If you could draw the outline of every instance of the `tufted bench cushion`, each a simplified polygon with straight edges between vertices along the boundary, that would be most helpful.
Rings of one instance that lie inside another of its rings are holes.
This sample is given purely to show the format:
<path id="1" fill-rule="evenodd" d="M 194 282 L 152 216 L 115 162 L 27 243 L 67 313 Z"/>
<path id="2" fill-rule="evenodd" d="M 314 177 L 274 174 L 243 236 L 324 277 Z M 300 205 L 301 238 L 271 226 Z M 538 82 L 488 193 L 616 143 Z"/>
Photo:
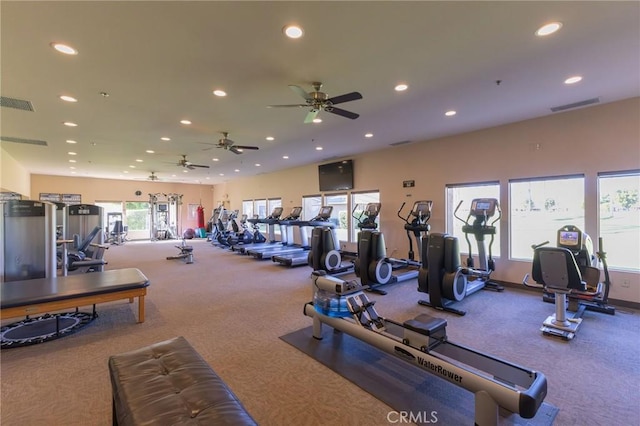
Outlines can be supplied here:
<path id="1" fill-rule="evenodd" d="M 122 426 L 129 425 L 257 425 L 238 399 L 222 380 L 187 341 L 184 337 L 178 337 L 129 352 L 111 356 L 108 361 L 113 394 L 113 424 Z"/>

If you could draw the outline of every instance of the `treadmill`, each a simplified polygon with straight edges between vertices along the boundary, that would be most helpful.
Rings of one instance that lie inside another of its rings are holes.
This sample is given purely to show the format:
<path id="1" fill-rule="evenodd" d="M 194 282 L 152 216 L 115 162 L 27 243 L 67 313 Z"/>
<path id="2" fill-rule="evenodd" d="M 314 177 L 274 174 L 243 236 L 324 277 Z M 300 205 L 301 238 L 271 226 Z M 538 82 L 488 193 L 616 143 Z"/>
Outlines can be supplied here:
<path id="1" fill-rule="evenodd" d="M 293 239 L 292 226 L 289 224 L 298 220 L 302 212 L 302 207 L 298 206 L 292 208 L 291 212 L 285 217 L 277 221 L 278 226 L 280 226 L 282 239 L 281 244 L 269 244 L 253 248 L 250 248 L 245 251 L 246 254 L 250 255 L 259 260 L 266 259 L 270 259 L 271 255 L 282 250 L 301 250 L 300 246 L 293 244 L 294 238 Z M 263 253 L 272 253 L 268 255 L 263 255 Z"/>
<path id="2" fill-rule="evenodd" d="M 275 226 L 278 222 L 283 212 L 283 207 L 275 207 L 270 215 L 261 219 L 257 218 L 247 219 L 248 222 L 254 225 L 259 224 L 266 224 L 268 231 L 268 241 L 261 243 L 240 244 L 236 244 L 231 247 L 232 251 L 245 255 L 247 250 L 260 248 L 263 247 L 274 247 L 282 242 L 275 240 Z"/>
<path id="3" fill-rule="evenodd" d="M 282 265 L 291 267 L 307 265 L 309 261 L 308 259 L 310 246 L 308 243 L 302 252 L 289 253 L 277 252 L 271 256 L 271 260 Z M 318 227 L 331 228 L 332 232 L 335 232 L 335 224 L 329 220 L 332 214 L 333 206 L 322 206 L 317 216 L 308 221 L 298 221 L 292 224 L 294 226 L 299 226 L 302 233 L 306 227 L 310 227 L 314 228 Z M 303 233 L 307 236 L 306 232 Z"/>

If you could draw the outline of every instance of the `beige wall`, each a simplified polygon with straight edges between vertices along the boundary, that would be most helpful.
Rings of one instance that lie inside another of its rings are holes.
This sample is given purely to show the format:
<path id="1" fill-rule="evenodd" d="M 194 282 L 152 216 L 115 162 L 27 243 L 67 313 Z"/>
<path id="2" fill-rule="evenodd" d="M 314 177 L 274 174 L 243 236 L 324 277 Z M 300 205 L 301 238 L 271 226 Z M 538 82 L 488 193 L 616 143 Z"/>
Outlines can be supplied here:
<path id="1" fill-rule="evenodd" d="M 497 262 L 496 279 L 519 283 L 530 270 L 530 262 L 507 260 L 508 246 L 508 181 L 514 178 L 552 176 L 571 174 L 584 174 L 586 179 L 586 232 L 593 236 L 597 235 L 597 172 L 640 169 L 640 97 L 627 100 L 563 113 L 460 135 L 394 147 L 354 157 L 355 191 L 379 190 L 383 206 L 380 218 L 388 250 L 399 255 L 408 251 L 408 244 L 402 225 L 395 213 L 402 203 L 420 199 L 434 200 L 434 211 L 430 221 L 433 231 L 442 232 L 445 228 L 445 184 L 499 180 L 501 186 L 501 203 L 503 210 L 500 239 L 503 255 Z M 216 193 L 227 194 L 232 209 L 241 209 L 242 199 L 281 197 L 285 208 L 301 202 L 301 197 L 318 193 L 317 168 L 316 164 L 234 181 L 215 186 Z M 613 271 L 610 297 L 640 303 L 640 274 Z M 402 180 L 415 179 L 415 188 L 402 189 Z M 631 285 L 627 288 L 615 284 L 627 279 Z"/>
<path id="2" fill-rule="evenodd" d="M 203 204 L 205 215 L 205 222 L 210 218 L 213 208 L 213 187 L 209 185 L 186 184 L 142 181 L 132 181 L 44 175 L 31 175 L 31 199 L 38 200 L 40 193 L 58 193 L 81 194 L 82 203 L 90 204 L 99 201 L 149 201 L 149 193 L 172 193 L 183 194 L 180 216 L 182 221 L 180 229 L 193 228 L 197 227 L 197 220 L 188 218 L 188 204 Z M 139 196 L 134 195 L 138 190 L 143 194 Z"/>
<path id="3" fill-rule="evenodd" d="M 14 192 L 20 194 L 25 198 L 28 198 L 30 193 L 30 173 L 20 165 L 12 156 L 7 153 L 4 149 L 0 148 L 0 190 L 3 192 Z"/>

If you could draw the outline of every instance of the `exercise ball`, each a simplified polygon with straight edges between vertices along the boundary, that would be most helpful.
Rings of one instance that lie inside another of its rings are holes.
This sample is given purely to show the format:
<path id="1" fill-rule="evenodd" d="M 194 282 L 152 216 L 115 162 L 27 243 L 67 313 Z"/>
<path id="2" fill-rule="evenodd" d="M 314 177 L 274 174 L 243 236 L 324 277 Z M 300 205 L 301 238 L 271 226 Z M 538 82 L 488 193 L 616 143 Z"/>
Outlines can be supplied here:
<path id="1" fill-rule="evenodd" d="M 183 233 L 183 238 L 188 239 L 192 239 L 195 237 L 195 233 L 194 229 L 190 228 L 187 228 Z"/>

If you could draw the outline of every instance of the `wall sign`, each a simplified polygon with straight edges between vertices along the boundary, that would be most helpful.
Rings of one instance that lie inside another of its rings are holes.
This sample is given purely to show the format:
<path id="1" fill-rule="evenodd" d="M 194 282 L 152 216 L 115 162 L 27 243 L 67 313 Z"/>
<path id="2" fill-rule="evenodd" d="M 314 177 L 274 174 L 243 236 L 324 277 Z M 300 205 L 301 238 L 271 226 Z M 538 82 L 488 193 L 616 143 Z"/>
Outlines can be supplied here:
<path id="1" fill-rule="evenodd" d="M 415 181 L 413 180 L 406 180 L 404 181 L 403 182 L 403 188 L 414 187 L 415 185 Z"/>

